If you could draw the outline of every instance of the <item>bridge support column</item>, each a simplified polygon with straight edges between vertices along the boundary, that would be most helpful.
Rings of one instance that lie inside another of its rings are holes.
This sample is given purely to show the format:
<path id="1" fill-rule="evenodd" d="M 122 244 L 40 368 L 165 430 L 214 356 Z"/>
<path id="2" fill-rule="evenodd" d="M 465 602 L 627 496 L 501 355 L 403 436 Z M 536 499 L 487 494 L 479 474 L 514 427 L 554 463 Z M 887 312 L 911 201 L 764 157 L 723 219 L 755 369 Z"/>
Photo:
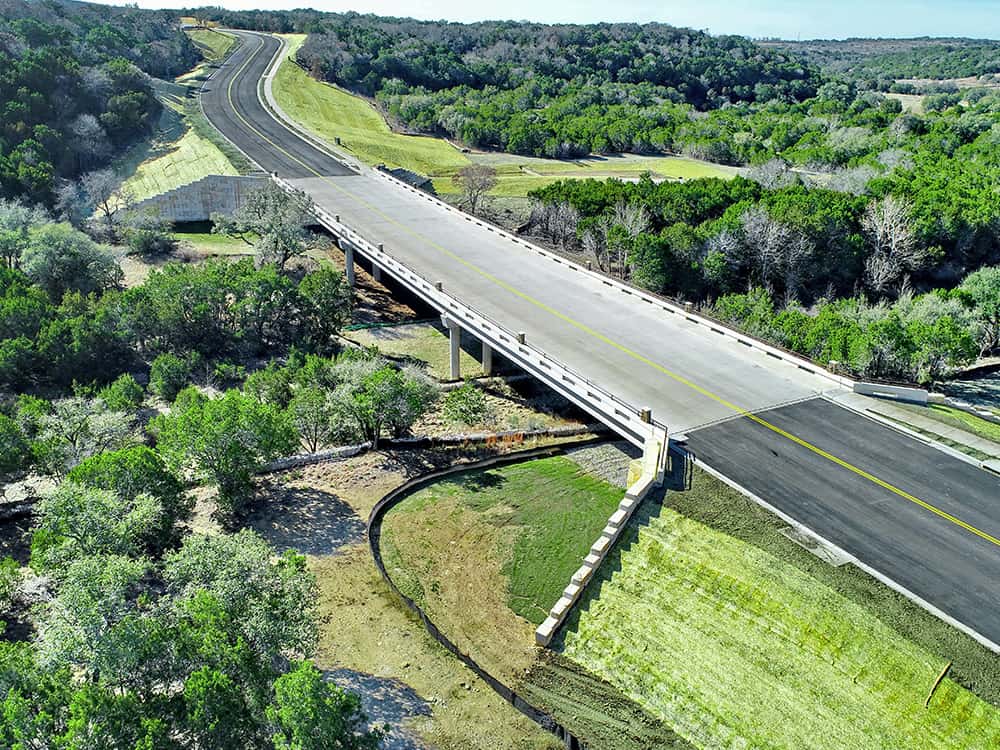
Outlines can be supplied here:
<path id="1" fill-rule="evenodd" d="M 373 263 L 372 268 L 372 276 L 374 281 L 378 282 L 382 282 L 382 269 L 377 265 Z"/>
<path id="2" fill-rule="evenodd" d="M 354 247 L 348 242 L 341 239 L 337 243 L 343 251 L 345 256 L 345 275 L 348 285 L 352 287 L 356 286 L 356 278 L 354 258 Z"/>
<path id="3" fill-rule="evenodd" d="M 482 343 L 482 352 L 481 359 L 483 375 L 486 376 L 491 376 L 493 373 L 493 348 L 484 340 Z"/>
<path id="4" fill-rule="evenodd" d="M 460 359 L 461 329 L 458 323 L 452 319 L 442 315 L 442 322 L 448 329 L 449 333 L 450 355 L 450 380 L 458 380 L 461 378 L 460 367 Z"/>

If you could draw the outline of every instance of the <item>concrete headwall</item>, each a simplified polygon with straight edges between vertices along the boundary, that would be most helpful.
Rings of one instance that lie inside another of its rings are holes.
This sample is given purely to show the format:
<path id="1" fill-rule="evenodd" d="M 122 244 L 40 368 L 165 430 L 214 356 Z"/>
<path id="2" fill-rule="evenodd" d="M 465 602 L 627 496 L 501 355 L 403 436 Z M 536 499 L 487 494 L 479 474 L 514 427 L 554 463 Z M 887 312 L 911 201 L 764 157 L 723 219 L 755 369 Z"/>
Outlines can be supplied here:
<path id="1" fill-rule="evenodd" d="M 233 176 L 212 175 L 139 202 L 134 208 L 139 211 L 151 211 L 171 222 L 192 222 L 209 220 L 213 212 L 230 214 L 243 205 L 248 195 L 264 186 L 267 178 L 263 176 Z"/>

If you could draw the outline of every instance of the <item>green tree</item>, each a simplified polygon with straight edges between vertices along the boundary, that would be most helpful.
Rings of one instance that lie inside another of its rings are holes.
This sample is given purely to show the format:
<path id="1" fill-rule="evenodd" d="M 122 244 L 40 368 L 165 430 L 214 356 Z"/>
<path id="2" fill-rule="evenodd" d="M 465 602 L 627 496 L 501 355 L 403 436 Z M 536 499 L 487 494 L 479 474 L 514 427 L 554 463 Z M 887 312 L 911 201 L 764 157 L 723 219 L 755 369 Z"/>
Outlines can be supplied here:
<path id="1" fill-rule="evenodd" d="M 299 436 L 309 452 L 314 453 L 329 443 L 338 432 L 337 411 L 331 402 L 330 392 L 315 386 L 305 386 L 297 389 L 289 404 L 289 412 Z"/>
<path id="2" fill-rule="evenodd" d="M 367 730 L 367 721 L 358 696 L 324 680 L 322 674 L 310 662 L 300 662 L 290 671 L 278 678 L 274 685 L 274 702 L 267 708 L 267 717 L 275 729 L 272 739 L 277 750 L 377 750 L 386 734 L 381 729 Z"/>
<path id="3" fill-rule="evenodd" d="M 265 186 L 252 192 L 244 203 L 232 215 L 212 214 L 213 232 L 230 236 L 241 240 L 254 247 L 258 265 L 273 264 L 282 271 L 287 262 L 293 257 L 303 254 L 314 241 L 305 228 L 311 220 L 314 209 L 311 199 L 303 192 L 287 193 L 275 183 L 268 181 Z"/>
<path id="4" fill-rule="evenodd" d="M 299 313 L 301 324 L 300 339 L 303 347 L 309 351 L 324 356 L 330 356 L 337 348 L 335 338 L 350 320 L 353 301 L 353 291 L 340 272 L 328 267 L 323 267 L 306 275 L 298 285 L 299 305 Z"/>
<path id="5" fill-rule="evenodd" d="M 143 494 L 154 498 L 163 509 L 159 524 L 150 525 L 143 539 L 146 549 L 154 555 L 176 544 L 182 531 L 181 523 L 189 519 L 193 506 L 193 498 L 186 493 L 181 482 L 168 468 L 161 456 L 147 446 L 137 445 L 120 450 L 103 452 L 84 460 L 67 475 L 68 481 L 115 493 L 125 503 L 136 503 Z"/>
<path id="6" fill-rule="evenodd" d="M 142 403 L 144 396 L 144 391 L 132 375 L 127 373 L 120 376 L 114 381 L 99 391 L 98 396 L 109 410 L 122 412 L 134 412 Z"/>
<path id="7" fill-rule="evenodd" d="M 387 431 L 394 437 L 401 437 L 412 425 L 437 399 L 437 390 L 424 374 L 412 369 L 401 371 L 378 360 L 362 361 L 340 364 L 336 369 L 343 380 L 334 392 L 334 402 L 346 418 L 352 422 L 359 434 L 377 448 L 383 432 Z"/>
<path id="8" fill-rule="evenodd" d="M 150 494 L 142 493 L 126 500 L 111 491 L 84 486 L 67 480 L 43 497 L 38 506 L 39 523 L 32 540 L 32 564 L 36 569 L 51 572 L 57 575 L 72 561 L 86 556 L 107 554 L 134 557 L 140 557 L 150 545 L 158 543 L 158 535 L 165 524 L 166 511 L 159 499 Z"/>
<path id="9" fill-rule="evenodd" d="M 20 427 L 17 422 L 4 414 L 0 414 L 0 472 L 7 473 L 25 468 L 31 462 L 31 452 L 30 447 Z"/>
<path id="10" fill-rule="evenodd" d="M 135 442 L 131 419 L 127 414 L 109 410 L 101 401 L 74 397 L 52 402 L 50 410 L 37 416 L 35 437 L 32 443 L 33 454 L 42 468 L 53 474 L 64 474 L 85 459 L 104 451 L 121 449 Z"/>
<path id="11" fill-rule="evenodd" d="M 291 552 L 276 558 L 272 547 L 255 532 L 245 529 L 234 534 L 220 535 L 193 535 L 186 538 L 181 548 L 165 558 L 164 579 L 177 607 L 197 606 L 197 600 L 205 593 L 210 595 L 232 629 L 231 640 L 241 639 L 252 651 L 259 664 L 271 664 L 283 658 L 311 653 L 316 641 L 315 606 L 316 591 L 314 577 L 306 570 L 304 557 Z"/>
<path id="12" fill-rule="evenodd" d="M 50 298 L 58 302 L 66 291 L 77 291 L 85 294 L 99 292 L 119 286 L 123 277 L 121 269 L 109 250 L 94 243 L 91 239 L 68 224 L 45 224 L 32 230 L 29 235 L 29 242 L 22 256 L 22 266 L 26 274 L 49 294 Z"/>
<path id="13" fill-rule="evenodd" d="M 182 358 L 170 352 L 166 352 L 157 356 L 153 361 L 150 370 L 150 389 L 158 396 L 169 402 L 173 401 L 181 390 L 189 383 L 194 367 L 193 357 Z"/>
<path id="14" fill-rule="evenodd" d="M 156 435 L 158 447 L 170 466 L 179 471 L 193 471 L 218 485 L 220 509 L 228 513 L 235 512 L 252 493 L 252 477 L 267 461 L 294 450 L 296 442 L 295 430 L 285 413 L 273 405 L 265 404 L 236 390 L 230 390 L 220 397 L 211 400 L 192 387 L 179 393 L 171 413 L 157 417 L 150 425 Z"/>
<path id="15" fill-rule="evenodd" d="M 983 268 L 966 276 L 958 290 L 959 294 L 967 298 L 972 306 L 979 323 L 978 339 L 980 355 L 984 355 L 1000 347 L 1000 265 Z"/>

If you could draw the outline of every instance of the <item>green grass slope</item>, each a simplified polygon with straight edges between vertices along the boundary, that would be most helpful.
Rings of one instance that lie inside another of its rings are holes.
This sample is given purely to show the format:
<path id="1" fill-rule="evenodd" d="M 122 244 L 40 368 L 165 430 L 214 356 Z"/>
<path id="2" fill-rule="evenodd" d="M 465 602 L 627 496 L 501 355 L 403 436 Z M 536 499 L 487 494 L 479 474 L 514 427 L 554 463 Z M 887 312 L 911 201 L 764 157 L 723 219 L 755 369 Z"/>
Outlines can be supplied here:
<path id="1" fill-rule="evenodd" d="M 621 566 L 580 615 L 576 628 L 565 635 L 565 655 L 612 683 L 699 748 L 829 748 L 839 750 L 968 750 L 1000 747 L 1000 711 L 946 677 L 925 709 L 924 702 L 945 662 L 900 635 L 866 610 L 780 558 L 665 508 L 639 532 L 637 542 L 621 555 Z"/>
<path id="2" fill-rule="evenodd" d="M 397 515 L 415 512 L 443 500 L 457 500 L 460 505 L 479 514 L 484 522 L 498 529 L 515 529 L 511 551 L 501 570 L 508 582 L 508 604 L 516 614 L 535 624 L 540 623 L 557 600 L 624 495 L 621 489 L 585 473 L 575 462 L 562 455 L 485 471 L 471 472 L 438 482 L 419 491 L 392 512 Z"/>

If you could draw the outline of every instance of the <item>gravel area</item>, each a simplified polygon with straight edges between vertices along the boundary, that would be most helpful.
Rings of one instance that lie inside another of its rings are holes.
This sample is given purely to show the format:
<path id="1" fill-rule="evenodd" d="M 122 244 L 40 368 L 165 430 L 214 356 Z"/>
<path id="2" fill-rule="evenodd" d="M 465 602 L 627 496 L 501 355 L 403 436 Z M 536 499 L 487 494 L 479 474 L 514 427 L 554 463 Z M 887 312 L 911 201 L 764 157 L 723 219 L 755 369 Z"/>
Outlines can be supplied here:
<path id="1" fill-rule="evenodd" d="M 566 455 L 588 473 L 623 489 L 627 486 L 628 469 L 630 461 L 641 456 L 637 448 L 625 441 L 620 441 L 577 448 L 571 448 L 566 451 Z"/>

